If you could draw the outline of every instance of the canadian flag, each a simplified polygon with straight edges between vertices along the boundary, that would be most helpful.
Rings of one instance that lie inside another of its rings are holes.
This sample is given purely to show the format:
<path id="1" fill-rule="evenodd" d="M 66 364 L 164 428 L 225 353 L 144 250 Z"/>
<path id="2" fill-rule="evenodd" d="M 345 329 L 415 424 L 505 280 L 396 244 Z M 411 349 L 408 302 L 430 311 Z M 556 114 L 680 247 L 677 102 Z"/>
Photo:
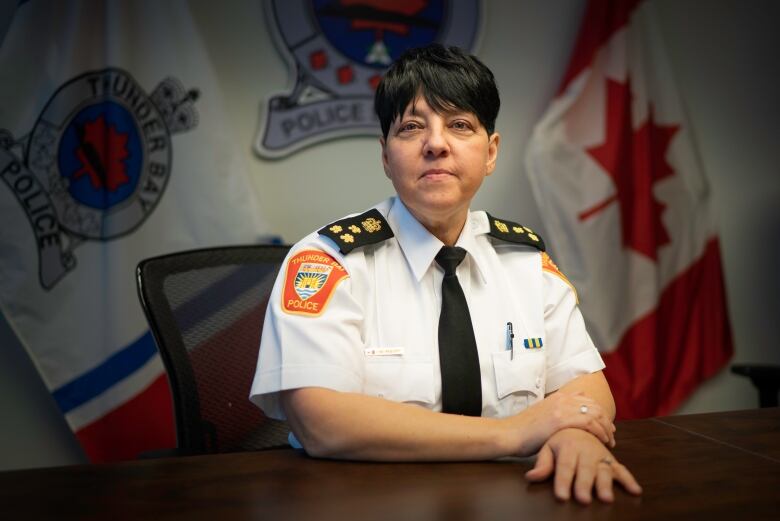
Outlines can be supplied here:
<path id="1" fill-rule="evenodd" d="M 710 192 L 656 24 L 653 4 L 636 0 L 591 0 L 587 7 L 573 54 L 560 91 L 533 132 L 526 158 L 527 170 L 555 258 L 578 290 L 580 304 L 592 338 L 602 352 L 606 365 L 605 373 L 614 394 L 620 419 L 669 414 L 704 380 L 717 372 L 733 354 L 717 234 L 709 210 Z"/>

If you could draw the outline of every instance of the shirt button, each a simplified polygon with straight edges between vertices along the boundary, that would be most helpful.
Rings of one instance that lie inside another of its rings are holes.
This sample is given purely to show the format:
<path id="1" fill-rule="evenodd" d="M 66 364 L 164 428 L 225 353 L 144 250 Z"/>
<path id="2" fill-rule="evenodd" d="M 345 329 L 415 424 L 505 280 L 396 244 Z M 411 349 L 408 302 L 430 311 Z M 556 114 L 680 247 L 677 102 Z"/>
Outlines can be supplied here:
<path id="1" fill-rule="evenodd" d="M 535 384 L 537 388 L 540 388 L 541 386 L 542 381 L 540 377 L 537 377 Z"/>

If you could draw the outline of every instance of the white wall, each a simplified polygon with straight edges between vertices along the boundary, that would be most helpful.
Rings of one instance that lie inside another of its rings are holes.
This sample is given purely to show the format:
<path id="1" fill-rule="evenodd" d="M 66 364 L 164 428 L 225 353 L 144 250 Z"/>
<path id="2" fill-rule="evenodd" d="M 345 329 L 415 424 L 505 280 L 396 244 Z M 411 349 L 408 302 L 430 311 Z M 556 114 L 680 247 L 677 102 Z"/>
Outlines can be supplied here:
<path id="1" fill-rule="evenodd" d="M 716 204 L 736 348 L 735 362 L 780 363 L 780 354 L 773 326 L 780 316 L 780 174 L 780 131 L 780 65 L 775 55 L 780 46 L 780 2 L 755 0 L 748 3 L 737 0 L 656 0 L 657 9 L 674 70 L 693 125 Z M 252 0 L 219 3 L 208 0 L 191 0 L 193 11 L 220 78 L 232 124 L 243 139 L 258 194 L 270 225 L 289 242 L 346 213 L 358 211 L 389 195 L 393 189 L 382 173 L 377 138 L 349 138 L 314 146 L 283 160 L 263 160 L 251 153 L 260 105 L 269 96 L 286 89 L 290 80 L 287 67 L 264 27 L 262 3 Z M 486 182 L 474 206 L 544 230 L 522 165 L 523 151 L 533 125 L 544 110 L 562 75 L 584 7 L 583 0 L 487 0 L 485 27 L 477 54 L 495 71 L 503 101 L 497 129 L 504 135 L 498 169 Z M 0 429 L 0 469 L 72 463 L 83 458 L 21 347 L 0 322 L 0 408 L 15 427 Z M 749 383 L 725 370 L 701 388 L 679 411 L 687 413 L 755 407 L 758 396 Z"/>

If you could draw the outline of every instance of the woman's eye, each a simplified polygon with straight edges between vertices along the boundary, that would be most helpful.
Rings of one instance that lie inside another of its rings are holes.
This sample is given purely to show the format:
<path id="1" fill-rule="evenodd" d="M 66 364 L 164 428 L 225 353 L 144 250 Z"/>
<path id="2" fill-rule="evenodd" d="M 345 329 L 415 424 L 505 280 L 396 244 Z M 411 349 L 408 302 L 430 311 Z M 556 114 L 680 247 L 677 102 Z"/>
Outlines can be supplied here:
<path id="1" fill-rule="evenodd" d="M 460 120 L 459 120 L 452 123 L 452 127 L 458 130 L 467 130 L 471 128 L 468 122 Z"/>
<path id="2" fill-rule="evenodd" d="M 404 131 L 410 131 L 419 128 L 419 125 L 415 122 L 408 122 L 403 124 L 402 124 L 399 130 L 403 132 Z"/>

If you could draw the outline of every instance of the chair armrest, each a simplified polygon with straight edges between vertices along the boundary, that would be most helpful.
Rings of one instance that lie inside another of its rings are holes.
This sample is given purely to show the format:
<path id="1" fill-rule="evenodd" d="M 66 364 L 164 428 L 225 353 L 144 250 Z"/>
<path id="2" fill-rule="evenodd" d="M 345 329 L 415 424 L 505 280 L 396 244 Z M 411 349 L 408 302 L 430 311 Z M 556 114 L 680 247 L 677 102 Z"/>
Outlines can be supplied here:
<path id="1" fill-rule="evenodd" d="M 765 364 L 736 364 L 731 367 L 731 372 L 749 378 L 754 386 L 759 390 L 759 403 L 760 407 L 778 407 L 778 393 L 780 390 L 780 366 Z"/>

